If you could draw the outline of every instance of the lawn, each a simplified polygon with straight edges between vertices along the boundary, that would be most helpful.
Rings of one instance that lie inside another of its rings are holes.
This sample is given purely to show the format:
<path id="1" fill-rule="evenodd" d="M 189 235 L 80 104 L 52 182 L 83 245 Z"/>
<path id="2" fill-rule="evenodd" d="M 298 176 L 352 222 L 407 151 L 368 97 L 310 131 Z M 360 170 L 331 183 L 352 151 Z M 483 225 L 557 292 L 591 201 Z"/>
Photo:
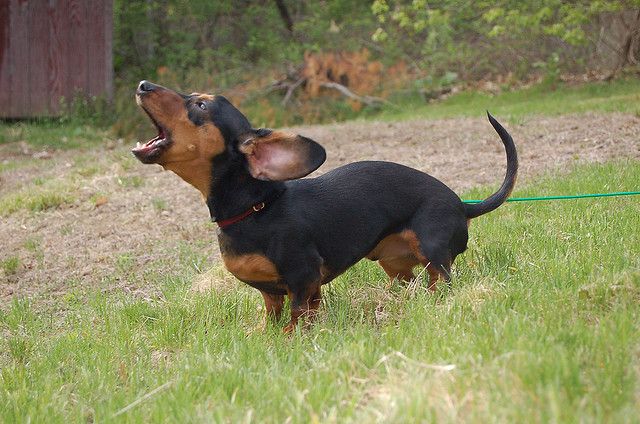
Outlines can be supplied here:
<path id="1" fill-rule="evenodd" d="M 477 116 L 478 110 L 490 110 L 493 115 L 509 117 L 512 121 L 520 121 L 532 115 L 558 115 L 572 113 L 597 112 L 612 112 L 616 111 L 640 114 L 640 79 L 632 78 L 606 82 L 596 82 L 574 85 L 558 85 L 554 90 L 545 85 L 535 85 L 529 88 L 501 92 L 497 94 L 475 91 L 457 93 L 439 102 L 427 104 L 418 96 L 412 95 L 397 99 L 397 107 L 388 108 L 380 114 L 381 119 L 390 120 L 421 118 L 444 118 L 456 116 Z"/>
<path id="2" fill-rule="evenodd" d="M 456 261 L 451 286 L 428 292 L 423 275 L 412 285 L 391 284 L 377 265 L 364 260 L 326 287 L 317 323 L 288 337 L 280 331 L 287 319 L 264 326 L 262 299 L 258 292 L 231 278 L 211 255 L 213 227 L 199 205 L 172 176 L 138 164 L 126 151 L 132 140 L 117 140 L 111 131 L 71 119 L 0 124 L 0 182 L 0 215 L 13 248 L 0 250 L 0 289 L 19 290 L 0 306 L 0 422 L 515 422 L 638 422 L 640 406 L 640 196 L 506 204 L 496 211 L 472 221 L 469 250 Z M 433 105 L 409 97 L 373 117 L 387 121 L 478 116 L 486 109 L 506 119 L 520 147 L 523 181 L 512 195 L 519 197 L 638 190 L 640 178 L 636 132 L 640 87 L 638 80 L 560 87 L 551 93 L 542 86 L 499 94 L 461 93 Z M 556 143 L 555 128 L 544 128 L 531 115 L 581 114 L 567 117 L 558 136 L 558 157 L 536 156 L 531 147 L 550 137 Z M 453 143 L 472 149 L 470 140 L 445 136 L 444 144 L 426 142 L 433 157 Z M 414 126 L 413 132 L 436 131 L 436 127 L 477 126 L 462 119 L 437 122 L 434 128 Z M 366 122 L 352 128 L 329 126 L 324 135 L 328 143 L 333 133 L 367 133 Z M 495 184 L 462 193 L 462 199 L 481 199 L 496 189 Z M 469 159 L 445 156 L 448 171 L 459 171 Z M 589 126 L 595 117 L 610 116 L 600 132 Z M 421 137 L 401 133 L 417 149 L 426 149 Z M 612 136 L 620 146 L 609 154 L 597 157 L 597 152 L 610 149 Z M 211 288 L 204 293 L 191 291 L 195 280 Z M 533 160 L 540 169 L 552 169 L 541 174 L 530 171 Z M 566 155 L 575 155 L 575 162 L 568 161 L 553 163 Z M 370 133 L 368 143 L 387 142 Z M 392 160 L 408 161 L 406 153 Z M 594 157 L 604 163 L 583 163 Z M 147 220 L 156 226 L 146 233 Z M 38 156 L 44 148 L 52 157 Z"/>
<path id="3" fill-rule="evenodd" d="M 45 307 L 18 299 L 0 309 L 0 422 L 17 422 L 449 422 L 637 422 L 640 411 L 640 233 L 640 200 L 634 197 L 508 204 L 472 223 L 470 249 L 457 260 L 450 289 L 443 286 L 433 295 L 421 282 L 407 286 L 389 284 L 381 270 L 371 262 L 362 262 L 325 288 L 319 321 L 307 330 L 288 336 L 281 333 L 282 322 L 262 327 L 262 300 L 255 290 L 226 280 L 205 294 L 188 291 L 196 271 L 158 280 L 162 293 L 156 300 L 102 293 L 98 288 L 79 297 L 71 292 Z M 568 172 L 553 172 L 518 189 L 514 196 L 526 196 L 638 189 L 640 170 L 638 161 L 624 160 L 576 167 Z M 464 198 L 479 198 L 492 190 L 487 188 L 465 193 Z"/>

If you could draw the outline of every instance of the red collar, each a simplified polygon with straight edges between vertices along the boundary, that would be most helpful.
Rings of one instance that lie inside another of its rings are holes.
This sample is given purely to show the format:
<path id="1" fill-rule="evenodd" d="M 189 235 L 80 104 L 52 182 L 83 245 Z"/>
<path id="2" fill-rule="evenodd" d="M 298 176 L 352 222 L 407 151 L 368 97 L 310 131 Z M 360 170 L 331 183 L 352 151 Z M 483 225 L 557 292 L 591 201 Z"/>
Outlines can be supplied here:
<path id="1" fill-rule="evenodd" d="M 260 211 L 266 206 L 264 201 L 253 206 L 246 211 L 240 214 L 224 220 L 217 221 L 218 226 L 223 229 L 246 218 L 247 217 L 252 214 Z"/>

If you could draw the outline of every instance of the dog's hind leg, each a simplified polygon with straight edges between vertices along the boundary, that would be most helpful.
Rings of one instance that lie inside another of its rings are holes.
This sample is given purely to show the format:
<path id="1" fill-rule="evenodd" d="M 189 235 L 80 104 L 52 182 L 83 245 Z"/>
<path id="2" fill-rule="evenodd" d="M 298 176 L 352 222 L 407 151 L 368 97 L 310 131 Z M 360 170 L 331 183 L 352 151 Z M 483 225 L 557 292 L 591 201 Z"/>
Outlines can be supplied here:
<path id="1" fill-rule="evenodd" d="M 429 219 L 431 210 L 423 214 L 417 213 L 412 222 L 412 229 L 406 232 L 413 236 L 410 240 L 410 245 L 414 254 L 426 268 L 429 275 L 429 289 L 435 291 L 437 282 L 442 280 L 449 284 L 452 264 L 457 254 L 466 248 L 467 235 L 465 222 L 464 232 L 456 231 L 459 226 L 455 218 L 450 218 L 444 222 L 441 215 L 438 219 Z M 456 251 L 452 252 L 452 245 Z"/>
<path id="2" fill-rule="evenodd" d="M 396 279 L 406 282 L 412 281 L 415 277 L 412 269 L 421 262 L 413 255 L 408 255 L 406 256 L 380 259 L 379 263 L 391 280 Z"/>
<path id="3" fill-rule="evenodd" d="M 448 284 L 450 284 L 450 279 L 451 265 L 447 263 L 434 263 L 430 262 L 422 265 L 425 265 L 430 278 L 428 288 L 432 291 L 436 291 L 436 285 L 438 281 L 443 280 Z"/>

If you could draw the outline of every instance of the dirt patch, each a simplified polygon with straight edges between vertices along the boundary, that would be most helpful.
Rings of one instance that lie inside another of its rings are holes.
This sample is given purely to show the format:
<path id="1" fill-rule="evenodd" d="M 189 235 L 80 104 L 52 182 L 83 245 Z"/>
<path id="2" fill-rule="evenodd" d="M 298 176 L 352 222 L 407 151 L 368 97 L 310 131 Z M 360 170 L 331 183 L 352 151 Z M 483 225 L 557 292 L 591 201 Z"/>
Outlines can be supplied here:
<path id="1" fill-rule="evenodd" d="M 152 296 L 166 277 L 183 275 L 188 270 L 199 272 L 218 262 L 216 227 L 210 223 L 207 209 L 197 191 L 172 174 L 156 166 L 144 166 L 131 159 L 127 146 L 100 147 L 84 152 L 53 152 L 42 158 L 21 157 L 13 146 L 0 146 L 0 163 L 13 164 L 0 173 L 0 196 L 10 195 L 17 190 L 29 190 L 44 180 L 57 179 L 71 183 L 75 192 L 75 202 L 44 212 L 18 211 L 0 221 L 0 260 L 12 259 L 19 262 L 15 269 L 0 271 L 0 299 L 2 303 L 14 297 L 49 297 L 68 293 L 72 290 L 99 287 L 105 290 L 127 290 L 143 296 Z M 502 181 L 505 165 L 503 146 L 486 119 L 456 119 L 398 122 L 356 122 L 318 126 L 298 127 L 293 130 L 318 141 L 327 149 L 328 159 L 315 175 L 356 160 L 388 160 L 402 163 L 427 172 L 440 179 L 459 193 L 478 185 L 498 186 Z M 623 157 L 640 159 L 640 119 L 631 115 L 615 113 L 557 117 L 531 118 L 517 124 L 504 123 L 518 145 L 521 163 L 519 183 L 525 183 L 546 170 L 560 168 L 572 163 L 602 161 Z"/>

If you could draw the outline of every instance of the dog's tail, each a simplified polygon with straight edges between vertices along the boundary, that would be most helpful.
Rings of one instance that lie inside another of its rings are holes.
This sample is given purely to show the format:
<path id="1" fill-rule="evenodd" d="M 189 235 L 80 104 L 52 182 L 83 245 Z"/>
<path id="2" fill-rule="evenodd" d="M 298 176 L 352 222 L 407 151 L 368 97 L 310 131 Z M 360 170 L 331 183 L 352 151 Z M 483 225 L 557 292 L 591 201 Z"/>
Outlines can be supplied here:
<path id="1" fill-rule="evenodd" d="M 507 168 L 505 178 L 499 190 L 481 202 L 476 204 L 465 204 L 465 211 L 468 218 L 474 218 L 492 211 L 497 208 L 506 201 L 514 187 L 516 182 L 518 166 L 518 161 L 516 148 L 511 136 L 491 114 L 487 112 L 488 118 L 491 124 L 500 137 L 505 147 L 507 159 Z"/>

